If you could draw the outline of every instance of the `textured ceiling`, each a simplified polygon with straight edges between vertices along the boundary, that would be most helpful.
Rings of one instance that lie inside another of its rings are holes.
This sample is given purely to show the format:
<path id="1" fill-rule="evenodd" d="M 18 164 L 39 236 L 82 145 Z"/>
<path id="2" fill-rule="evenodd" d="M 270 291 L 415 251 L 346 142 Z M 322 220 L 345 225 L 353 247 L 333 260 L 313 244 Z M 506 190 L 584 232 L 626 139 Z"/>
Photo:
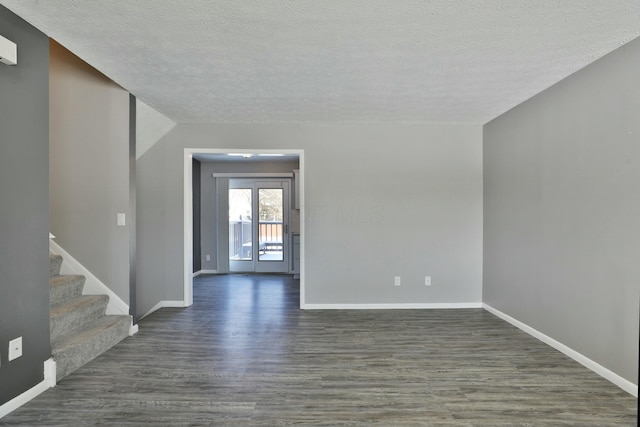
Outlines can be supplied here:
<path id="1" fill-rule="evenodd" d="M 459 122 L 484 123 L 640 35 L 640 2 L 636 0 L 286 0 L 236 0 L 232 1 L 188 0 L 0 0 L 5 5 L 175 122 Z"/>

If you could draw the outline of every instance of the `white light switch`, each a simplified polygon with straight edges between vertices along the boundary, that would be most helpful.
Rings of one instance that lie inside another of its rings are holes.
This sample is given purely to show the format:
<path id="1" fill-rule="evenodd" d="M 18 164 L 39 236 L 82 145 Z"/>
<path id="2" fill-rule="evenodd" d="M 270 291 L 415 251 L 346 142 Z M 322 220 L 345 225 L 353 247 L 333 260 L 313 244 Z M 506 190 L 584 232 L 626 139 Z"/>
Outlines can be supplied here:
<path id="1" fill-rule="evenodd" d="M 12 340 L 9 343 L 8 360 L 11 361 L 22 356 L 22 337 L 19 337 Z"/>
<path id="2" fill-rule="evenodd" d="M 17 45 L 13 42 L 9 40 L 2 36 L 0 36 L 0 62 L 9 65 L 17 65 Z"/>
<path id="3" fill-rule="evenodd" d="M 120 226 L 125 226 L 126 224 L 126 217 L 125 213 L 117 213 L 117 225 Z"/>

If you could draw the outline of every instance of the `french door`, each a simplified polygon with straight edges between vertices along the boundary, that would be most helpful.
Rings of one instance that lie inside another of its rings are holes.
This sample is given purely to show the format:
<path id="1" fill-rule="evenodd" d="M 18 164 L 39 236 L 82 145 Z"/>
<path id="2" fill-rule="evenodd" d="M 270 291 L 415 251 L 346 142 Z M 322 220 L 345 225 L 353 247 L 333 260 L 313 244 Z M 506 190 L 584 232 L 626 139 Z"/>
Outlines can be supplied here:
<path id="1" fill-rule="evenodd" d="M 229 179 L 229 272 L 263 272 L 290 273 L 289 241 L 289 218 L 290 180 L 256 179 Z"/>

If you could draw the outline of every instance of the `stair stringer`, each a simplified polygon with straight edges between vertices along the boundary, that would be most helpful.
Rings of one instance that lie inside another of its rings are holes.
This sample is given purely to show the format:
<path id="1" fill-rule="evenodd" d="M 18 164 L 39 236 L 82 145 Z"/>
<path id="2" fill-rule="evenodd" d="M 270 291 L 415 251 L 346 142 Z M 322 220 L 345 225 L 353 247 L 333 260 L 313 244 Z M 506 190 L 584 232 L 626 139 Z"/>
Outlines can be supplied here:
<path id="1" fill-rule="evenodd" d="M 50 252 L 63 257 L 62 266 L 60 272 L 61 275 L 80 275 L 85 276 L 85 282 L 82 295 L 108 295 L 109 301 L 106 310 L 107 315 L 129 315 L 129 306 L 115 293 L 59 245 L 51 239 L 49 241 L 49 248 Z"/>

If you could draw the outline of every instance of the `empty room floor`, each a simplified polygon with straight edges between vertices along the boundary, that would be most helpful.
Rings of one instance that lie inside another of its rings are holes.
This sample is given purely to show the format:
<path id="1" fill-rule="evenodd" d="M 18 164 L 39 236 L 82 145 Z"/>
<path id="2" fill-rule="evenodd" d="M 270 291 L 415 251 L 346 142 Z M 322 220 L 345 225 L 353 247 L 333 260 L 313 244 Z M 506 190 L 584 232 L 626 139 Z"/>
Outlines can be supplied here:
<path id="1" fill-rule="evenodd" d="M 260 426 L 300 425 L 327 426 L 345 425 L 508 426 L 631 426 L 636 424 L 636 399 L 560 353 L 483 310 L 405 310 L 299 311 L 299 282 L 287 276 L 263 275 L 200 276 L 194 283 L 194 305 L 187 309 L 163 309 L 140 321 L 140 331 L 0 421 L 2 425 L 67 426 L 98 425 L 131 426 L 197 426 L 201 425 Z"/>

